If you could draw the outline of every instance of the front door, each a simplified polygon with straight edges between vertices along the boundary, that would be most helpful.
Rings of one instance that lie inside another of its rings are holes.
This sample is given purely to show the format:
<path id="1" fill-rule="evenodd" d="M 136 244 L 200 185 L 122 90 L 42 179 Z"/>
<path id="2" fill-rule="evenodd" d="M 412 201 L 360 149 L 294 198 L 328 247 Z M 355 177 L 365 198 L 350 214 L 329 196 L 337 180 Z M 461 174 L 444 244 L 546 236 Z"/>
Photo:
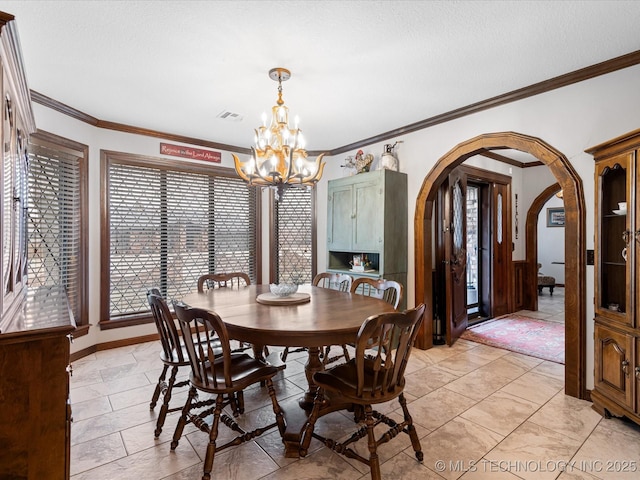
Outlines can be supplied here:
<path id="1" fill-rule="evenodd" d="M 467 240 L 466 227 L 466 203 L 467 181 L 466 174 L 459 169 L 455 169 L 449 176 L 449 199 L 445 202 L 444 229 L 445 257 L 445 270 L 447 291 L 446 296 L 446 317 L 448 321 L 448 326 L 446 334 L 447 345 L 452 345 L 466 329 L 468 322 L 466 292 L 466 277 L 467 255 L 466 244 Z"/>

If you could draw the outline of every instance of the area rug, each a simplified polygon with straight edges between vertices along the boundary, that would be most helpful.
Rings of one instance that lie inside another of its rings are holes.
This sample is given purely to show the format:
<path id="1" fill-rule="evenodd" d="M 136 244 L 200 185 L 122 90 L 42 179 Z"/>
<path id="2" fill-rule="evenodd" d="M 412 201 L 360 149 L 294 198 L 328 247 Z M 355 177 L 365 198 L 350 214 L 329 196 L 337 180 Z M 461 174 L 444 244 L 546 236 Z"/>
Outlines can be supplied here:
<path id="1" fill-rule="evenodd" d="M 565 332 L 564 324 L 536 319 L 524 316 L 511 314 L 484 322 L 469 328 L 461 335 L 463 339 L 512 351 L 557 363 L 564 364 Z"/>

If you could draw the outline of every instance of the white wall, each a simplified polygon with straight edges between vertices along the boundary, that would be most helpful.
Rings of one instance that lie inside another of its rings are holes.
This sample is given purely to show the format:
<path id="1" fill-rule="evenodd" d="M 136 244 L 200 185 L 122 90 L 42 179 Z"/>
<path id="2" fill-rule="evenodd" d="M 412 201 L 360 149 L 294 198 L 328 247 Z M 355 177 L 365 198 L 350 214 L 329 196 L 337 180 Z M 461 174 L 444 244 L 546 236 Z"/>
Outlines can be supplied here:
<path id="1" fill-rule="evenodd" d="M 408 173 L 409 272 L 406 292 L 409 307 L 414 305 L 414 223 L 415 201 L 424 179 L 437 160 L 458 144 L 480 134 L 495 132 L 512 131 L 540 138 L 564 154 L 582 179 L 587 207 L 587 248 L 593 248 L 594 188 L 593 182 L 594 164 L 592 157 L 583 150 L 639 127 L 637 113 L 640 109 L 640 65 L 516 102 L 362 148 L 380 158 L 384 144 L 400 140 L 397 151 L 401 171 Z M 153 333 L 153 326 L 149 325 L 100 331 L 96 325 L 99 320 L 99 300 L 100 286 L 99 177 L 99 157 L 101 148 L 159 157 L 159 139 L 97 129 L 36 104 L 34 108 L 38 127 L 45 130 L 89 145 L 90 209 L 89 258 L 90 323 L 94 325 L 89 335 L 79 339 L 72 347 L 74 352 L 96 343 Z M 513 259 L 524 259 L 524 223 L 530 202 L 554 180 L 545 166 L 521 170 L 513 168 L 513 193 L 519 194 L 519 237 Z M 318 222 L 318 271 L 326 269 L 326 242 L 327 180 L 345 175 L 340 166 L 349 153 L 328 159 L 324 177 L 317 188 Z M 593 372 L 593 267 L 587 269 L 587 351 L 589 356 L 586 372 Z M 470 160 L 474 165 L 508 174 L 510 166 L 480 158 Z M 231 156 L 223 151 L 223 165 L 232 166 Z M 268 242 L 264 241 L 263 259 L 268 257 Z M 593 379 L 588 377 L 588 388 L 592 387 Z"/>
<path id="2" fill-rule="evenodd" d="M 538 232 L 538 247 L 537 251 L 538 261 L 541 265 L 540 271 L 546 275 L 555 277 L 557 284 L 565 284 L 565 279 L 564 265 L 565 257 L 565 252 L 563 247 L 565 236 L 565 231 L 564 227 L 547 227 L 547 208 L 555 208 L 564 207 L 564 201 L 553 195 L 545 204 L 541 210 L 539 215 L 537 228 Z"/>

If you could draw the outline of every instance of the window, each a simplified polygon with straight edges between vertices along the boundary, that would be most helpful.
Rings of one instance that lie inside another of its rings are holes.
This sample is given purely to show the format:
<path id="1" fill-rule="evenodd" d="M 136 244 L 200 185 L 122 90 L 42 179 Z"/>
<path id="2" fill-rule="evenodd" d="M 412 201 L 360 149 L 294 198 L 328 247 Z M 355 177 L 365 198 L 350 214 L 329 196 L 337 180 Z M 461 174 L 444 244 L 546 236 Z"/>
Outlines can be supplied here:
<path id="1" fill-rule="evenodd" d="M 271 256 L 274 260 L 271 265 L 272 281 L 279 283 L 310 283 L 316 272 L 316 261 L 315 254 L 316 248 L 315 199 L 315 189 L 297 188 L 290 188 L 285 191 L 280 202 L 274 201 L 272 194 L 273 212 L 273 222 L 272 229 L 273 235 L 271 251 L 278 253 Z"/>
<path id="2" fill-rule="evenodd" d="M 102 251 L 102 329 L 116 324 L 107 320 L 132 320 L 138 323 L 150 319 L 146 293 L 149 288 L 157 287 L 167 299 L 178 298 L 196 290 L 198 276 L 207 273 L 241 271 L 247 273 L 253 282 L 259 281 L 258 215 L 259 207 L 255 189 L 250 188 L 230 169 L 185 163 L 172 162 L 167 160 L 113 152 L 102 152 L 103 183 L 102 196 L 104 215 L 102 229 L 103 246 Z"/>
<path id="3" fill-rule="evenodd" d="M 61 285 L 65 288 L 76 324 L 80 328 L 74 335 L 85 333 L 88 328 L 87 289 L 87 160 L 88 148 L 84 145 L 40 131 L 30 137 L 28 181 L 28 217 L 27 221 L 28 263 L 27 276 L 30 287 Z"/>

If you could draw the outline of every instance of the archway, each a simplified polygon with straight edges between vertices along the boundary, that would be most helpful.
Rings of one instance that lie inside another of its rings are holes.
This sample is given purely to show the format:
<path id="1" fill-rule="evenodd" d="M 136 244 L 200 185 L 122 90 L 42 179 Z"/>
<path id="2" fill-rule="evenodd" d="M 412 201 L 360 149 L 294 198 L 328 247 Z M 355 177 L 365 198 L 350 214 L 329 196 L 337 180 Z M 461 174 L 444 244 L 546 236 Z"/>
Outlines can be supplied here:
<path id="1" fill-rule="evenodd" d="M 541 192 L 532 203 L 527 213 L 525 227 L 526 248 L 525 259 L 526 266 L 525 279 L 525 303 L 524 308 L 530 310 L 537 310 L 538 299 L 537 284 L 537 248 L 537 230 L 539 214 L 546 202 L 555 194 L 561 190 L 559 183 L 554 183 Z"/>
<path id="2" fill-rule="evenodd" d="M 459 144 L 438 160 L 424 180 L 417 198 L 414 220 L 415 250 L 415 303 L 424 302 L 427 306 L 424 322 L 418 337 L 416 345 L 420 348 L 432 347 L 433 312 L 432 293 L 432 222 L 433 206 L 438 187 L 450 171 L 471 157 L 486 150 L 505 149 L 515 149 L 530 154 L 548 166 L 563 191 L 565 208 L 565 394 L 586 399 L 585 379 L 586 345 L 585 324 L 586 294 L 585 239 L 585 204 L 582 180 L 564 155 L 540 139 L 513 132 L 500 132 L 481 135 Z"/>

